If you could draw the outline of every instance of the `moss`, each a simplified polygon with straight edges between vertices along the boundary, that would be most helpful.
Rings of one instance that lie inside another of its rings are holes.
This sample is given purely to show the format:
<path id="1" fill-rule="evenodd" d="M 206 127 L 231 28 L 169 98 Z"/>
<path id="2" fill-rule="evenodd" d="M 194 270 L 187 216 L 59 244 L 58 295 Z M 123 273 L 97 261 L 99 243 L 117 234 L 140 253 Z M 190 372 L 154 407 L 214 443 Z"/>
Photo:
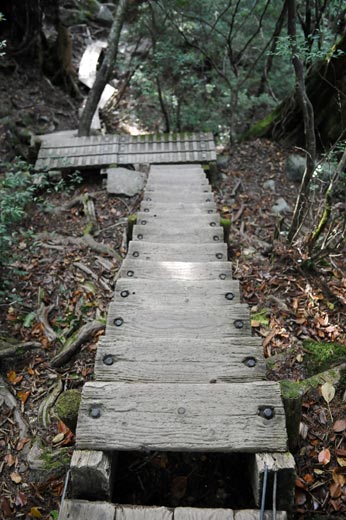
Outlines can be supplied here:
<path id="1" fill-rule="evenodd" d="M 280 381 L 281 392 L 284 399 L 295 399 L 299 398 L 302 394 L 302 389 L 301 382 L 298 382 L 290 380 L 282 380 L 284 381 Z"/>
<path id="2" fill-rule="evenodd" d="M 56 402 L 55 407 L 55 411 L 59 418 L 74 432 L 76 428 L 79 407 L 80 405 L 81 395 L 80 391 L 73 389 L 66 391 L 60 395 Z"/>
<path id="3" fill-rule="evenodd" d="M 128 242 L 130 242 L 132 240 L 133 236 L 133 229 L 135 224 L 136 226 L 137 222 L 137 215 L 135 214 L 133 214 L 128 217 L 127 237 Z"/>
<path id="4" fill-rule="evenodd" d="M 304 348 L 307 352 L 306 359 L 306 364 L 310 374 L 321 372 L 338 363 L 346 361 L 346 347 L 336 343 L 332 343 L 318 342 L 309 340 L 304 342 Z"/>
<path id="5" fill-rule="evenodd" d="M 270 128 L 273 123 L 278 117 L 280 113 L 279 107 L 277 107 L 264 118 L 256 123 L 246 132 L 242 136 L 242 140 L 253 138 L 264 137 L 268 132 Z"/>
<path id="6" fill-rule="evenodd" d="M 220 221 L 220 225 L 222 226 L 224 233 L 224 242 L 228 243 L 229 242 L 229 238 L 231 225 L 231 220 L 229 219 L 221 218 Z"/>
<path id="7" fill-rule="evenodd" d="M 43 448 L 42 451 L 41 459 L 44 465 L 43 468 L 48 471 L 57 470 L 65 467 L 69 465 L 70 461 L 70 457 L 68 452 L 68 448 L 61 448 L 57 451 L 52 452 L 49 448 Z"/>

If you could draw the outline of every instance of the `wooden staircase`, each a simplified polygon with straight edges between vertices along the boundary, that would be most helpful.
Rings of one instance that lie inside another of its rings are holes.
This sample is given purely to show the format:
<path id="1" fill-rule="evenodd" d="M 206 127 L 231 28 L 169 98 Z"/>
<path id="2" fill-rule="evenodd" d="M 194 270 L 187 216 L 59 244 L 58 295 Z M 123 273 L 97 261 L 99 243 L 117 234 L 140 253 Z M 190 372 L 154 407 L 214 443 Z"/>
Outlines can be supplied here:
<path id="1" fill-rule="evenodd" d="M 111 504 L 117 453 L 121 451 L 237 452 L 250 453 L 249 476 L 256 501 L 259 506 L 264 470 L 269 468 L 269 475 L 278 474 L 278 507 L 285 510 L 290 506 L 294 480 L 294 463 L 287 449 L 284 407 L 282 403 L 279 384 L 265 380 L 265 368 L 260 339 L 251 336 L 248 306 L 240 302 L 238 281 L 232 280 L 232 271 L 215 202 L 204 171 L 199 165 L 151 166 L 146 189 L 127 255 L 119 272 L 113 301 L 110 306 L 105 336 L 100 339 L 95 364 L 95 381 L 84 384 L 76 435 L 77 448 L 71 463 L 72 485 L 72 500 L 64 500 L 58 519 L 167 520 L 247 520 L 259 518 L 259 510 L 233 512 L 229 509 L 167 508 L 162 507 L 116 506 Z M 285 519 L 285 512 L 280 512 L 275 518 Z"/>

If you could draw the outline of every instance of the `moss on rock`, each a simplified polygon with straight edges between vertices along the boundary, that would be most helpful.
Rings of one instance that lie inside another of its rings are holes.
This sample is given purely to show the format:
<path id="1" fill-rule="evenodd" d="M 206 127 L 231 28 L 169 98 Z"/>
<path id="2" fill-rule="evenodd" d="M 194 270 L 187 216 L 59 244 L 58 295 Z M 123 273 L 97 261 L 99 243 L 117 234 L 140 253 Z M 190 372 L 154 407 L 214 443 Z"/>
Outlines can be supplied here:
<path id="1" fill-rule="evenodd" d="M 56 402 L 54 409 L 59 418 L 71 429 L 71 431 L 75 432 L 77 423 L 78 412 L 80 404 L 81 396 L 80 391 L 73 389 L 66 391 L 60 395 Z"/>
<path id="2" fill-rule="evenodd" d="M 309 340 L 304 342 L 304 348 L 307 353 L 306 357 L 307 365 L 310 374 L 318 373 L 331 367 L 336 364 L 346 362 L 346 347 L 337 343 L 318 342 Z"/>

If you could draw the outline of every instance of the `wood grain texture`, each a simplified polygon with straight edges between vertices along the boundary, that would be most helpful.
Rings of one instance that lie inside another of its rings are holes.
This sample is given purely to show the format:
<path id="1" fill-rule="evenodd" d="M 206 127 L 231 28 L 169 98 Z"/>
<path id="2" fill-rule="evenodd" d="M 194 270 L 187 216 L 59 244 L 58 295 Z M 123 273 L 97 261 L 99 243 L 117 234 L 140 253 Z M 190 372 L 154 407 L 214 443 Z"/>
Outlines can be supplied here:
<path id="1" fill-rule="evenodd" d="M 287 437 L 285 427 L 285 416 L 280 394 L 280 384 L 273 382 L 263 382 L 220 384 L 169 384 L 89 382 L 84 385 L 77 427 L 76 438 L 77 449 L 131 450 L 196 451 L 221 452 L 232 452 L 287 451 Z M 269 421 L 260 415 L 260 407 L 272 407 L 275 416 Z M 92 414 L 98 417 L 93 419 Z"/>
<path id="2" fill-rule="evenodd" d="M 130 242 L 127 257 L 129 259 L 139 259 L 145 261 L 161 261 L 200 262 L 218 262 L 227 260 L 227 245 L 223 242 L 208 244 L 186 244 L 182 247 L 182 243 L 162 243 L 146 241 L 138 241 Z"/>
<path id="3" fill-rule="evenodd" d="M 148 306 L 133 305 L 124 303 L 111 303 L 108 312 L 106 331 L 108 337 L 130 336 L 137 337 L 191 337 L 203 339 L 217 337 L 221 338 L 238 336 L 251 335 L 251 331 L 248 306 L 244 304 L 236 304 L 222 308 L 212 309 L 205 307 L 190 307 L 187 303 L 179 308 L 159 305 L 153 300 L 152 305 Z M 117 326 L 113 323 L 120 317 L 122 321 L 122 326 Z M 239 320 L 242 324 L 242 328 L 236 328 Z"/>
<path id="4" fill-rule="evenodd" d="M 255 509 L 251 510 L 243 510 L 235 511 L 234 514 L 234 520 L 260 520 L 260 510 L 256 510 Z M 276 520 L 287 520 L 287 513 L 284 511 L 277 511 L 276 514 Z M 273 513 L 270 511 L 265 511 L 264 514 L 264 520 L 273 520 Z"/>
<path id="5" fill-rule="evenodd" d="M 184 223 L 176 223 L 175 225 L 161 226 L 139 225 L 135 225 L 133 229 L 133 241 L 146 241 L 166 243 L 185 243 L 189 244 L 194 243 L 204 243 L 223 242 L 224 235 L 223 230 L 220 226 L 213 227 L 207 226 L 203 227 L 192 223 L 184 225 Z"/>
<path id="6" fill-rule="evenodd" d="M 181 507 L 177 507 L 174 511 L 174 520 L 234 520 L 233 510 L 229 509 L 217 509 L 197 508 Z"/>
<path id="7" fill-rule="evenodd" d="M 159 215 L 168 214 L 170 215 L 176 213 L 181 214 L 185 213 L 192 214 L 192 213 L 199 214 L 212 214 L 217 212 L 217 207 L 215 202 L 205 203 L 180 202 L 162 203 L 158 202 L 142 201 L 140 208 L 141 211 L 148 214 L 155 214 Z"/>
<path id="8" fill-rule="evenodd" d="M 116 508 L 116 520 L 173 520 L 173 511 L 167 508 L 163 507 L 158 507 L 124 506 L 118 505 Z"/>
<path id="9" fill-rule="evenodd" d="M 97 380 L 102 381 L 164 383 L 208 383 L 243 382 L 264 379 L 266 369 L 260 339 L 251 337 L 245 337 L 219 340 L 215 338 L 198 340 L 191 338 L 153 338 L 149 340 L 145 338 L 139 338 L 133 339 L 125 337 L 114 340 L 106 336 L 101 338 L 98 345 L 95 363 L 95 376 Z M 249 358 L 256 361 L 256 366 L 247 366 L 246 362 Z"/>
<path id="10" fill-rule="evenodd" d="M 179 280 L 205 280 L 232 279 L 232 267 L 230 262 L 193 262 L 149 261 L 132 258 L 125 258 L 118 273 L 118 278 L 140 278 L 152 280 L 164 279 Z"/>
<path id="11" fill-rule="evenodd" d="M 193 223 L 200 225 L 201 227 L 206 226 L 212 226 L 220 224 L 220 218 L 219 214 L 203 214 L 196 216 L 196 214 L 191 214 L 184 212 L 179 213 L 171 215 L 166 213 L 160 215 L 138 211 L 137 214 L 137 223 L 143 225 L 143 220 L 149 225 L 153 225 L 154 224 L 162 226 L 180 224 L 184 221 L 186 224 Z"/>
<path id="12" fill-rule="evenodd" d="M 102 451 L 78 450 L 74 450 L 71 461 L 70 470 L 71 468 L 72 496 L 75 498 L 84 498 L 100 500 L 107 500 L 111 499 L 113 488 L 113 472 L 114 466 L 111 454 L 106 453 Z"/>
<path id="13" fill-rule="evenodd" d="M 156 179 L 149 177 L 147 181 L 146 189 L 150 191 L 154 189 L 156 190 L 169 189 L 176 190 L 184 187 L 190 189 L 196 189 L 194 188 L 202 189 L 211 188 L 211 187 L 207 178 L 201 178 L 196 180 L 192 179 L 176 178 L 178 177 L 171 178 L 170 176 L 162 177 Z"/>
<path id="14" fill-rule="evenodd" d="M 62 503 L 59 514 L 59 520 L 116 520 L 115 515 L 115 506 L 112 504 L 104 502 L 91 502 L 83 500 L 71 500 L 65 499 Z"/>
<path id="15" fill-rule="evenodd" d="M 213 202 L 214 198 L 213 194 L 209 193 L 198 193 L 181 191 L 173 192 L 166 190 L 157 191 L 144 194 L 143 201 L 146 202 L 172 202 L 181 203 L 179 202 L 198 203 L 202 203 Z"/>
<path id="16" fill-rule="evenodd" d="M 232 306 L 240 301 L 239 290 L 239 282 L 236 280 L 217 280 L 203 281 L 199 280 L 195 281 L 183 280 L 153 280 L 131 279 L 119 279 L 116 285 L 114 295 L 113 302 L 150 307 L 155 301 L 155 306 L 174 306 L 179 309 L 182 306 L 189 308 L 200 308 L 205 306 L 209 308 L 217 306 L 221 309 L 227 308 Z"/>

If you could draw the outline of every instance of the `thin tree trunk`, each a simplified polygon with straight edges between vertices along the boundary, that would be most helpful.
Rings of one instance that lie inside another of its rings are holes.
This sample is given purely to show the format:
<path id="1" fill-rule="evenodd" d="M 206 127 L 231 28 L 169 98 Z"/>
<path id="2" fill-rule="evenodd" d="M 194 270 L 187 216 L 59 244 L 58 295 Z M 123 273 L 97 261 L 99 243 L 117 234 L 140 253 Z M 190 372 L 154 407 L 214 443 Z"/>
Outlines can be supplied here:
<path id="1" fill-rule="evenodd" d="M 158 76 L 156 76 L 156 82 L 159 101 L 162 113 L 164 118 L 165 124 L 165 128 L 164 132 L 169 134 L 170 130 L 170 120 L 163 96 L 160 80 Z"/>
<path id="2" fill-rule="evenodd" d="M 314 113 L 312 105 L 307 95 L 305 86 L 304 67 L 302 62 L 299 57 L 299 53 L 296 36 L 296 0 L 287 0 L 288 6 L 288 32 L 292 53 L 292 62 L 294 67 L 296 79 L 296 91 L 297 97 L 303 116 L 305 139 L 305 143 L 307 158 L 307 164 L 300 188 L 299 194 L 297 198 L 292 221 L 287 240 L 291 243 L 299 230 L 305 218 L 309 201 L 309 185 L 315 168 L 316 152 L 316 143 L 314 125 Z"/>
<path id="3" fill-rule="evenodd" d="M 95 82 L 89 93 L 80 121 L 78 135 L 83 136 L 89 135 L 92 119 L 104 89 L 109 79 L 116 60 L 118 49 L 120 35 L 124 20 L 126 9 L 128 4 L 128 0 L 119 0 L 118 6 L 108 39 L 108 45 L 103 62 L 97 74 Z"/>

